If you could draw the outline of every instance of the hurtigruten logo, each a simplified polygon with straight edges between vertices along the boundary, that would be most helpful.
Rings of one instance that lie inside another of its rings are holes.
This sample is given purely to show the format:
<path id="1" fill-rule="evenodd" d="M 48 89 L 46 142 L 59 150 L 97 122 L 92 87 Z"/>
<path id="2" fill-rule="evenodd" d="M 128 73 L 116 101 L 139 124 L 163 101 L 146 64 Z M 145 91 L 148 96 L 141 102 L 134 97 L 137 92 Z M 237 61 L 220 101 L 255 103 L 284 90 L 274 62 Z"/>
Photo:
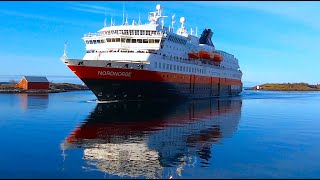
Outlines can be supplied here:
<path id="1" fill-rule="evenodd" d="M 121 72 L 107 71 L 98 71 L 98 75 L 111 76 L 120 76 L 131 77 L 131 72 Z"/>

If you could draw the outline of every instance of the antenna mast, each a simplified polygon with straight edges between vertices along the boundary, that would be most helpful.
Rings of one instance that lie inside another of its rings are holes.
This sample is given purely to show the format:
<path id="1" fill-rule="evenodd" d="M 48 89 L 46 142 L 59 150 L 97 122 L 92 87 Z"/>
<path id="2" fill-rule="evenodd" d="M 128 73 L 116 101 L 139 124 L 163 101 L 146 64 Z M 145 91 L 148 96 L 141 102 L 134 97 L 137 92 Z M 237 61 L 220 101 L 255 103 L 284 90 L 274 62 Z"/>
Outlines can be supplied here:
<path id="1" fill-rule="evenodd" d="M 124 25 L 124 14 L 125 4 L 125 0 L 123 3 L 123 18 L 122 25 Z"/>
<path id="2" fill-rule="evenodd" d="M 64 45 L 64 53 L 60 59 L 63 60 L 67 59 L 67 40 Z"/>
<path id="3" fill-rule="evenodd" d="M 198 27 L 196 27 L 196 37 L 198 37 Z"/>
<path id="4" fill-rule="evenodd" d="M 138 25 L 141 25 L 140 14 L 139 12 L 139 16 Z"/>
<path id="5" fill-rule="evenodd" d="M 172 19 L 172 26 L 171 24 L 172 28 L 172 33 L 174 30 L 174 25 L 175 21 L 174 20 L 175 14 L 173 15 L 171 21 Z"/>
<path id="6" fill-rule="evenodd" d="M 108 26 L 106 24 L 106 10 L 105 8 L 105 13 L 104 26 L 104 27 Z"/>

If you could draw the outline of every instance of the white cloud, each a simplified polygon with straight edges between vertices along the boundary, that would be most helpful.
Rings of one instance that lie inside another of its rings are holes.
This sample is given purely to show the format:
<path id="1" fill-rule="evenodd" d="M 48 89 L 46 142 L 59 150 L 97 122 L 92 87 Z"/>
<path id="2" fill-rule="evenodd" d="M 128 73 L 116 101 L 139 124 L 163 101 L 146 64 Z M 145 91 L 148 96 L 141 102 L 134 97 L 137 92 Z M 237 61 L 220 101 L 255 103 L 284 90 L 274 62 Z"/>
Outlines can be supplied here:
<path id="1" fill-rule="evenodd" d="M 235 1 L 227 1 L 223 2 L 192 2 L 193 4 L 203 6 L 219 6 L 228 7 L 235 8 L 233 7 L 247 9 L 277 15 L 288 18 L 292 20 L 297 21 L 315 29 L 320 30 L 320 23 L 318 22 L 318 18 L 320 15 L 319 7 L 320 3 L 318 2 L 263 2 L 241 1 L 237 2 Z"/>
<path id="2" fill-rule="evenodd" d="M 12 11 L 4 10 L 0 10 L 0 14 L 25 18 L 41 20 L 46 21 L 56 22 L 61 23 L 78 26 L 86 26 L 86 23 L 82 22 L 79 22 L 70 20 L 60 19 L 62 18 L 49 17 L 40 15 L 24 13 Z M 98 24 L 94 24 L 97 26 L 98 26 Z M 93 24 L 92 21 L 91 24 Z M 99 26 L 101 24 L 100 22 Z"/>
<path id="3" fill-rule="evenodd" d="M 85 4 L 81 3 L 72 3 L 74 2 L 70 3 L 73 6 L 69 6 L 70 9 L 78 11 L 91 13 L 98 14 L 99 14 L 116 15 L 114 10 L 113 9 L 101 6 Z"/>

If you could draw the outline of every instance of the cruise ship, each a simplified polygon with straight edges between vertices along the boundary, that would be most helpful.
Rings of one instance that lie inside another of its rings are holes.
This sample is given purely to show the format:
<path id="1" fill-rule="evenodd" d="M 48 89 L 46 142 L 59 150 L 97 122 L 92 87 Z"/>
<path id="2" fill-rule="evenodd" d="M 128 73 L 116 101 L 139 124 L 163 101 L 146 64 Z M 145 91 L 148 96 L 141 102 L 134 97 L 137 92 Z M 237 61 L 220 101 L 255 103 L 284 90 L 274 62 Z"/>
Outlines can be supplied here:
<path id="1" fill-rule="evenodd" d="M 158 4 L 155 11 L 149 13 L 148 18 L 149 22 L 143 24 L 140 20 L 129 23 L 127 18 L 122 18 L 125 19 L 121 25 L 116 25 L 112 20 L 110 26 L 104 25 L 104 27 L 96 33 L 89 33 L 84 35 L 83 39 L 86 45 L 86 53 L 82 59 L 68 59 L 66 53 L 66 44 L 64 53 L 61 59 L 88 87 L 96 96 L 100 101 L 117 100 L 147 100 L 181 98 L 186 99 L 218 97 L 238 95 L 242 90 L 242 74 L 238 60 L 235 56 L 221 50 L 217 50 L 212 41 L 213 30 L 205 28 L 199 38 L 197 26 L 195 31 L 191 28 L 189 33 L 186 27 L 186 18 L 181 16 L 180 20 L 181 26 L 175 30 L 175 25 L 174 14 L 171 18 L 171 23 L 168 27 L 164 25 L 164 19 L 169 17 L 163 15 L 163 7 Z"/>

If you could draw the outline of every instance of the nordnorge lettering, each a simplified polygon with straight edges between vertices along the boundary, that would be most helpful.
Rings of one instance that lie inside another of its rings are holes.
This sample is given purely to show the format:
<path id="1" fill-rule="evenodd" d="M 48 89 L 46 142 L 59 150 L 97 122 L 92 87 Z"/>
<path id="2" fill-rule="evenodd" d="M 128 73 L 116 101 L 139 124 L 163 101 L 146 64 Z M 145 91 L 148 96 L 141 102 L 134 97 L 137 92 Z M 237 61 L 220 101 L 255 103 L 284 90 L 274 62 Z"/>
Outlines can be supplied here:
<path id="1" fill-rule="evenodd" d="M 131 77 L 131 72 L 121 72 L 107 71 L 98 71 L 98 75 L 109 76 L 118 76 Z"/>

